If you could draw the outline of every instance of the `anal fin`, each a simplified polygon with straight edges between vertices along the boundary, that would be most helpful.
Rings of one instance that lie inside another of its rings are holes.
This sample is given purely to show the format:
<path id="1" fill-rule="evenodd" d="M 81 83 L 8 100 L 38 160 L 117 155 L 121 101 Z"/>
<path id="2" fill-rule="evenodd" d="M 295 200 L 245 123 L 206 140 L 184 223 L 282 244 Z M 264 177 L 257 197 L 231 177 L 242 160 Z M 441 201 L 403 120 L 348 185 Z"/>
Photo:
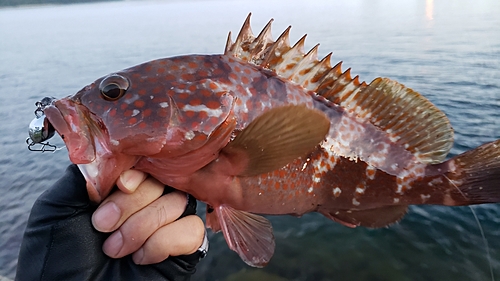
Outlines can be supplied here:
<path id="1" fill-rule="evenodd" d="M 275 245 L 274 237 L 271 223 L 265 218 L 261 216 L 242 211 L 236 210 L 228 206 L 223 205 L 215 207 L 215 211 L 210 214 L 216 213 L 222 231 L 229 248 L 237 253 L 246 264 L 255 267 L 264 267 L 269 261 L 274 253 Z"/>
<path id="2" fill-rule="evenodd" d="M 397 205 L 393 206 L 387 206 L 379 208 L 363 210 L 337 210 L 320 212 L 325 216 L 345 226 L 353 228 L 358 226 L 362 226 L 370 228 L 380 228 L 399 221 L 403 218 L 407 211 L 408 206 L 404 205 Z"/>
<path id="3" fill-rule="evenodd" d="M 330 121 L 325 114 L 315 109 L 308 108 L 304 105 L 288 105 L 271 109 L 261 115 L 254 120 L 242 131 L 223 149 L 219 160 L 220 170 L 238 176 L 253 176 L 276 170 L 284 166 L 299 157 L 304 156 L 315 148 L 325 137 L 329 130 Z M 225 156 L 228 161 L 222 161 Z"/>

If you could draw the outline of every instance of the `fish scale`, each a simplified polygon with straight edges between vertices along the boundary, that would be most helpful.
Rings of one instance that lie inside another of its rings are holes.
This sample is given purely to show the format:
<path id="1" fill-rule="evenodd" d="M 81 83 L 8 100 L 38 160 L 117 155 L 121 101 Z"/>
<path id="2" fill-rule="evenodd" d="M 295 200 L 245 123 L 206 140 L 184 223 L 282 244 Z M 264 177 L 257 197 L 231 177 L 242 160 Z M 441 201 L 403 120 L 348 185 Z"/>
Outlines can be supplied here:
<path id="1" fill-rule="evenodd" d="M 207 203 L 206 225 L 213 230 L 222 232 L 229 246 L 249 265 L 259 267 L 266 265 L 273 255 L 275 244 L 270 222 L 259 214 L 300 215 L 310 212 L 319 212 L 332 220 L 349 227 L 382 227 L 401 220 L 411 204 L 465 205 L 500 202 L 500 139 L 444 161 L 453 143 L 453 131 L 447 117 L 423 96 L 399 83 L 387 78 L 377 78 L 368 84 L 350 76 L 350 68 L 343 72 L 341 61 L 332 67 L 330 63 L 331 53 L 319 61 L 317 57 L 318 44 L 305 54 L 304 49 L 305 35 L 292 47 L 289 42 L 289 27 L 274 41 L 271 35 L 271 20 L 257 37 L 252 34 L 249 15 L 233 44 L 229 33 L 224 55 L 187 55 L 150 61 L 100 78 L 74 95 L 57 100 L 43 109 L 47 119 L 65 141 L 71 161 L 78 165 L 86 179 L 89 197 L 97 203 L 108 195 L 120 174 L 131 167 L 148 173 L 165 184 L 186 192 Z"/>

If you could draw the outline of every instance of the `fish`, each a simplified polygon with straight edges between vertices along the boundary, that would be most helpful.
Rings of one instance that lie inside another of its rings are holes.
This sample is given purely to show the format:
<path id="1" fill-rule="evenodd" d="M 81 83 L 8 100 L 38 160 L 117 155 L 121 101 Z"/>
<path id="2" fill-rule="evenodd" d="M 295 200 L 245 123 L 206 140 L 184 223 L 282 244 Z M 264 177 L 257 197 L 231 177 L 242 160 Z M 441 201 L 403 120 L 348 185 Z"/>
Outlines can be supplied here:
<path id="1" fill-rule="evenodd" d="M 453 129 L 445 114 L 422 95 L 394 80 L 379 77 L 368 83 L 352 77 L 350 69 L 342 71 L 342 61 L 332 66 L 331 53 L 318 60 L 318 45 L 304 52 L 305 35 L 292 46 L 289 39 L 290 26 L 275 41 L 271 34 L 272 18 L 257 36 L 252 33 L 249 14 L 234 42 L 229 32 L 224 53 L 209 55 L 191 54 L 153 60 L 101 77 L 74 94 L 54 101 L 43 109 L 49 123 L 65 142 L 72 162 L 78 165 L 87 182 L 87 191 L 92 201 L 100 202 L 110 193 L 119 175 L 125 170 L 133 168 L 146 172 L 163 183 L 190 194 L 207 204 L 206 226 L 216 232 L 221 231 L 230 249 L 234 251 L 250 266 L 262 267 L 269 263 L 275 248 L 272 224 L 262 215 L 288 215 L 299 216 L 311 212 L 317 212 L 334 221 L 348 227 L 380 228 L 399 222 L 407 212 L 409 205 L 435 205 L 456 206 L 500 202 L 500 140 L 493 141 L 446 160 L 453 143 Z"/>

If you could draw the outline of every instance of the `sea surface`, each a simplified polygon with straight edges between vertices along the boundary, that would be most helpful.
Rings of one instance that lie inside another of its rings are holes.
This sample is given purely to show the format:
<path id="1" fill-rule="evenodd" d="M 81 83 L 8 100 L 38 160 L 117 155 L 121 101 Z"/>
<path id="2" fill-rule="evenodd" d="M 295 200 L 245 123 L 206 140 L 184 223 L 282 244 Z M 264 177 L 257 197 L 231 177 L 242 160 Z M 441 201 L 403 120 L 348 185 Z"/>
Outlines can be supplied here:
<path id="1" fill-rule="evenodd" d="M 51 5 L 0 9 L 0 276 L 14 277 L 18 251 L 30 209 L 35 199 L 55 181 L 70 163 L 65 150 L 49 153 L 29 152 L 25 143 L 29 123 L 34 117 L 34 102 L 45 96 L 63 97 L 74 93 L 97 78 L 112 72 L 153 59 L 184 54 L 211 54 L 223 52 L 228 30 L 237 33 L 247 14 L 252 11 L 252 28 L 257 34 L 270 18 L 274 18 L 273 37 L 277 37 L 288 25 L 292 25 L 291 38 L 294 42 L 307 32 L 306 49 L 320 43 L 319 55 L 323 56 L 333 50 L 333 63 L 342 60 L 345 68 L 351 67 L 353 74 L 368 82 L 379 76 L 395 79 L 423 94 L 447 114 L 455 130 L 455 142 L 450 157 L 500 137 L 500 1 L 364 0 L 338 1 L 214 1 L 201 1 L 128 1 L 57 6 Z M 350 229 L 330 221 L 318 214 L 307 214 L 300 218 L 285 216 L 271 217 L 276 237 L 276 254 L 265 269 L 254 269 L 247 266 L 227 247 L 221 234 L 210 234 L 211 247 L 208 256 L 200 263 L 194 280 L 441 280 L 485 280 L 500 279 L 500 204 L 473 206 L 484 233 L 488 248 L 470 207 L 412 206 L 407 216 L 399 223 L 386 228 L 373 230 L 362 228 Z M 63 144 L 57 137 L 53 143 Z"/>

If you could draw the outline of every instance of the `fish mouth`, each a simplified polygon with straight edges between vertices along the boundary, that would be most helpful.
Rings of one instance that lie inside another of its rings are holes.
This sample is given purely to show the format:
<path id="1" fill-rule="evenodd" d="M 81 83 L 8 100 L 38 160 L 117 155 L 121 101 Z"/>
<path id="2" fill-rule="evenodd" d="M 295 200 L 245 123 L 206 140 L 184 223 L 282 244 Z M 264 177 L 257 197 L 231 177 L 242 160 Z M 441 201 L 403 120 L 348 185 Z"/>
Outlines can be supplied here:
<path id="1" fill-rule="evenodd" d="M 110 177 L 104 177 L 99 171 L 108 168 L 114 169 L 116 166 L 111 152 L 107 143 L 107 131 L 99 118 L 91 113 L 86 107 L 70 99 L 66 98 L 55 101 L 52 105 L 48 106 L 43 110 L 48 120 L 64 141 L 68 150 L 70 160 L 79 167 L 87 182 L 87 189 L 90 200 L 97 203 L 101 202 L 104 197 L 110 192 L 116 179 L 122 171 L 105 171 L 110 173 Z"/>
<path id="2" fill-rule="evenodd" d="M 88 125 L 87 126 L 89 118 L 86 118 L 84 113 L 85 109 L 82 110 L 81 106 L 69 100 L 57 100 L 54 104 L 49 106 L 44 109 L 44 113 L 50 123 L 59 134 L 64 141 L 69 151 L 70 160 L 75 164 L 86 164 L 95 160 L 96 156 L 95 148 L 93 144 L 92 133 Z"/>

